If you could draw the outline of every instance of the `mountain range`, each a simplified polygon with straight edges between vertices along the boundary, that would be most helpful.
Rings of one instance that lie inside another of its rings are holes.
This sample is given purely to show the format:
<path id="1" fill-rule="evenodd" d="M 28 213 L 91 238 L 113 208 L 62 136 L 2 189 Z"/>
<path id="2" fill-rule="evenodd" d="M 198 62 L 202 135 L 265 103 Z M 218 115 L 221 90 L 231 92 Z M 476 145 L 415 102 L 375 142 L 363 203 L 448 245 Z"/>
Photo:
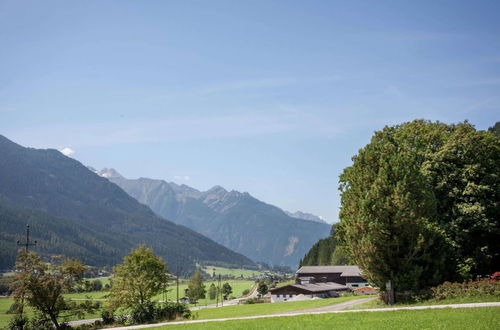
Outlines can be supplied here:
<path id="1" fill-rule="evenodd" d="M 15 242 L 23 237 L 26 224 L 30 224 L 32 238 L 39 241 L 34 249 L 42 255 L 57 254 L 81 258 L 86 264 L 99 266 L 116 264 L 132 249 L 140 244 L 144 243 L 165 259 L 171 271 L 191 272 L 197 264 L 203 263 L 242 267 L 256 267 L 255 263 L 247 257 L 233 251 L 190 229 L 160 217 L 149 208 L 131 197 L 118 186 L 90 170 L 79 162 L 53 149 L 36 149 L 23 147 L 0 135 L 0 269 L 13 268 L 17 247 Z"/>
<path id="2" fill-rule="evenodd" d="M 158 215 L 188 227 L 208 237 L 230 249 L 240 253 L 258 262 L 265 262 L 269 264 L 296 267 L 300 260 L 319 239 L 328 237 L 331 226 L 318 217 L 300 212 L 290 216 L 278 207 L 263 202 L 253 197 L 248 192 L 229 191 L 220 186 L 216 186 L 206 191 L 201 191 L 188 186 L 149 178 L 127 179 L 113 169 L 103 169 L 97 173 L 119 186 L 125 191 L 140 202 L 148 206 Z M 309 217 L 307 219 L 298 218 L 301 216 Z"/>
<path id="3" fill-rule="evenodd" d="M 312 214 L 303 212 L 301 211 L 297 211 L 293 213 L 287 211 L 283 211 L 289 216 L 295 218 L 301 219 L 318 222 L 321 223 L 327 223 L 326 219 L 325 218 L 321 216 L 317 216 Z"/>

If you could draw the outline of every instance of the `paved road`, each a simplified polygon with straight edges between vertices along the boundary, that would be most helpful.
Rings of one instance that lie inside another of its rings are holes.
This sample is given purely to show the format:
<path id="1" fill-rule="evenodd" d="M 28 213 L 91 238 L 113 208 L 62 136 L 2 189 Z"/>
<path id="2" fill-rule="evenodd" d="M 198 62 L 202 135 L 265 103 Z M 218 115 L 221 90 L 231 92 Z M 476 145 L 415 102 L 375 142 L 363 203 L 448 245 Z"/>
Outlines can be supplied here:
<path id="1" fill-rule="evenodd" d="M 150 328 L 162 326 L 185 324 L 212 322 L 217 322 L 233 320 L 238 320 L 253 319 L 275 317 L 282 317 L 302 315 L 337 313 L 373 312 L 378 312 L 402 310 L 415 310 L 430 309 L 453 308 L 468 308 L 500 306 L 500 302 L 492 302 L 488 303 L 481 303 L 459 304 L 434 305 L 407 307 L 380 308 L 376 309 L 367 309 L 345 310 L 335 310 L 310 312 L 302 311 L 303 312 L 298 311 L 295 313 L 284 313 L 268 315 L 262 315 L 239 317 L 202 320 L 180 321 L 162 323 L 143 325 L 113 328 L 113 330 L 126 330 Z"/>

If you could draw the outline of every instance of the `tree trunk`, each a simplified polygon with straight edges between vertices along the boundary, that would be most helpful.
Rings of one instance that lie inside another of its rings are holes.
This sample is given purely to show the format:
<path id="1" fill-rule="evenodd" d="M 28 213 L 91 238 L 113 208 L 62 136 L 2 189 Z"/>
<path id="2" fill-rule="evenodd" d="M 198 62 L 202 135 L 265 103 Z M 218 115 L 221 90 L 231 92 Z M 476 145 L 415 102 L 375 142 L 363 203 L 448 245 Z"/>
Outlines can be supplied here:
<path id="1" fill-rule="evenodd" d="M 49 314 L 50 318 L 54 325 L 57 330 L 58 328 L 59 330 L 60 326 L 55 315 L 51 314 Z"/>

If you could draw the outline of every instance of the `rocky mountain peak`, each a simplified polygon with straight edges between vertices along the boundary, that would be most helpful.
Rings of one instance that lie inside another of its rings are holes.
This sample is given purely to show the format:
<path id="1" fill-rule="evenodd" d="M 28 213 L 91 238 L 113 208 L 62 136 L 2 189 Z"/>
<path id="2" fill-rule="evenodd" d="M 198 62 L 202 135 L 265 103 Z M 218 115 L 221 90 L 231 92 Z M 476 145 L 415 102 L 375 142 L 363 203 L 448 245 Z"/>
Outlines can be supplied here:
<path id="1" fill-rule="evenodd" d="M 295 218 L 300 219 L 317 222 L 324 223 L 328 223 L 324 217 L 311 214 L 300 211 L 296 211 L 295 213 L 290 213 L 292 212 L 285 211 L 286 214 L 291 217 Z"/>
<path id="2" fill-rule="evenodd" d="M 102 177 L 109 178 L 123 178 L 123 176 L 113 168 L 103 168 L 103 169 L 96 173 Z"/>

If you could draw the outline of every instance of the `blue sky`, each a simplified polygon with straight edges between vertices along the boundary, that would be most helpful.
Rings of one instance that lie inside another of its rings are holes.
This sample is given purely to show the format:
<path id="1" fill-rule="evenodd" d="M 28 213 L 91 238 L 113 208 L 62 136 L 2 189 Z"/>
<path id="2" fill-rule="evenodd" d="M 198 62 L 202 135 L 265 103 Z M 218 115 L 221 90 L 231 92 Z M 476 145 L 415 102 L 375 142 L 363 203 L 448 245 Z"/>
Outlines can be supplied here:
<path id="1" fill-rule="evenodd" d="M 479 129 L 485 129 L 500 119 L 500 1 L 80 1 L 0 1 L 0 133 L 25 146 L 74 150 L 72 157 L 93 168 L 113 167 L 128 178 L 149 177 L 184 183 L 203 190 L 218 184 L 230 190 L 248 191 L 257 198 L 291 211 L 300 210 L 324 216 L 332 222 L 337 219 L 339 205 L 338 176 L 357 151 L 367 143 L 376 129 L 421 117 L 451 123 L 467 119 Z"/>

